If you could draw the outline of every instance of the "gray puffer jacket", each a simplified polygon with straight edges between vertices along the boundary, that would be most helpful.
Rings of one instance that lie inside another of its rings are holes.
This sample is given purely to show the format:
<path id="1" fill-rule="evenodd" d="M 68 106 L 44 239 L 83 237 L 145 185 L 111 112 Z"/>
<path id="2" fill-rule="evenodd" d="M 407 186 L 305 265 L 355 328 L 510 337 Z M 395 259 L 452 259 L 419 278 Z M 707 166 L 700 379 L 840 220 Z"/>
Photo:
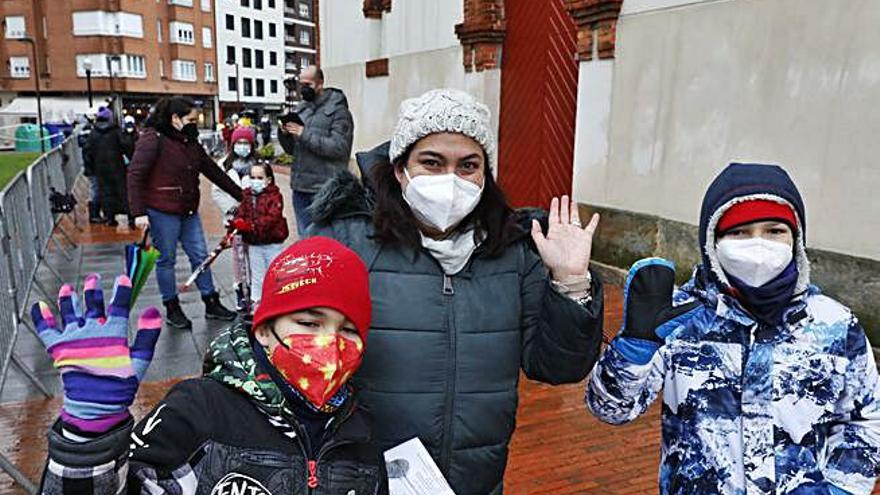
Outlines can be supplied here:
<path id="1" fill-rule="evenodd" d="M 314 193 L 340 170 L 347 169 L 352 147 L 354 125 L 346 97 L 340 89 L 328 88 L 313 102 L 302 102 L 297 111 L 305 126 L 305 130 L 300 137 L 284 132 L 279 131 L 279 141 L 285 152 L 293 156 L 293 163 L 291 177 L 291 186 L 294 191 Z"/>
<path id="2" fill-rule="evenodd" d="M 372 239 L 373 227 L 361 186 L 348 174 L 342 174 L 326 185 L 311 208 L 316 221 L 309 234 L 335 238 L 355 250 L 369 266 L 373 319 L 362 366 L 354 379 L 363 405 L 374 416 L 376 437 L 385 450 L 418 435 L 457 494 L 501 494 L 510 438 L 515 427 L 520 369 L 531 379 L 553 384 L 579 382 L 588 374 L 598 357 L 602 335 L 603 295 L 600 280 L 593 274 L 593 301 L 585 307 L 552 289 L 543 261 L 529 247 L 525 239 L 512 244 L 499 258 L 488 258 L 477 253 L 461 273 L 448 278 L 429 253 L 381 245 Z"/>

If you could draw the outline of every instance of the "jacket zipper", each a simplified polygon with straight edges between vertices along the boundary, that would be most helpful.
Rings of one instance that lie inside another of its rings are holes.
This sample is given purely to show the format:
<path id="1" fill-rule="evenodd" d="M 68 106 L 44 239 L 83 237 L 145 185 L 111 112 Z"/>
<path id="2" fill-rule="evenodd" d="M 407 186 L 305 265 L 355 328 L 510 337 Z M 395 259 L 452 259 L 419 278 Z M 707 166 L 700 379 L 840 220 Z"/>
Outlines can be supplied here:
<path id="1" fill-rule="evenodd" d="M 304 433 L 304 428 L 299 424 L 295 424 L 298 434 L 297 439 L 306 460 L 306 465 L 308 474 L 307 481 L 308 493 L 312 494 L 316 488 L 320 486 L 320 480 L 317 474 L 318 465 L 323 455 L 334 448 L 353 443 L 352 441 L 345 441 L 326 443 L 320 449 L 315 459 L 311 459 L 311 446 L 307 436 Z M 351 417 L 356 406 L 352 406 L 348 414 L 334 425 L 332 433 L 334 434 L 347 419 Z M 309 443 L 308 449 L 303 442 L 303 440 Z"/>
<path id="2" fill-rule="evenodd" d="M 453 416 L 454 402 L 456 370 L 454 365 L 456 352 L 456 330 L 454 320 L 454 301 L 453 297 L 455 293 L 452 277 L 444 273 L 442 293 L 445 297 L 447 309 L 447 323 L 449 330 L 449 349 L 451 354 L 450 365 L 448 376 L 443 427 L 443 443 L 441 451 L 441 468 L 444 472 L 448 472 L 451 459 L 452 428 L 451 425 Z"/>

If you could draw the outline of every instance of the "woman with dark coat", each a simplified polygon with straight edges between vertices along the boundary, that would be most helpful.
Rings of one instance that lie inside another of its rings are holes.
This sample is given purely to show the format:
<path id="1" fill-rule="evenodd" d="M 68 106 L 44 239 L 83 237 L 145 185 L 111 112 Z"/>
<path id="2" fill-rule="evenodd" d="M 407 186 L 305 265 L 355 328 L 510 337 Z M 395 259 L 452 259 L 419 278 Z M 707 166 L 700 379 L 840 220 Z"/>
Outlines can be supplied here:
<path id="1" fill-rule="evenodd" d="M 106 218 L 108 226 L 114 227 L 118 225 L 115 216 L 119 214 L 124 214 L 128 212 L 125 190 L 126 174 L 124 156 L 131 156 L 130 141 L 126 140 L 120 129 L 113 121 L 113 112 L 109 109 L 103 108 L 97 113 L 95 126 L 89 136 L 84 149 L 84 157 L 87 162 L 92 164 L 93 172 L 98 182 L 100 208 Z"/>
<path id="2" fill-rule="evenodd" d="M 192 269 L 198 267 L 207 256 L 206 242 L 198 210 L 200 195 L 200 174 L 204 175 L 237 200 L 241 200 L 241 190 L 207 154 L 198 141 L 199 132 L 196 124 L 199 112 L 193 101 L 182 97 L 170 97 L 159 101 L 138 140 L 128 175 L 129 204 L 137 226 L 141 228 L 149 227 L 154 244 L 161 254 L 156 266 L 156 275 L 166 312 L 166 321 L 172 328 L 191 329 L 192 324 L 180 307 L 174 270 L 178 243 L 181 244 L 189 259 Z M 222 306 L 210 272 L 206 270 L 195 280 L 206 306 L 206 318 L 230 321 L 235 318 L 235 313 Z"/>
<path id="3" fill-rule="evenodd" d="M 376 419 L 377 437 L 385 449 L 418 436 L 457 494 L 501 494 L 509 444 L 515 425 L 520 370 L 530 379 L 552 384 L 579 382 L 585 378 L 598 356 L 601 342 L 603 297 L 600 281 L 588 271 L 593 233 L 599 221 L 596 215 L 585 228 L 581 226 L 577 206 L 566 197 L 552 202 L 546 236 L 537 221 L 530 226 L 536 252 L 529 247 L 529 234 L 518 226 L 516 217 L 492 176 L 493 146 L 488 108 L 465 93 L 453 90 L 436 90 L 403 103 L 386 161 L 373 165 L 371 175 L 375 196 L 375 208 L 368 207 L 362 189 L 351 180 L 332 180 L 317 197 L 311 210 L 316 222 L 310 233 L 335 238 L 353 248 L 368 264 L 374 313 L 369 347 L 355 379 L 363 403 Z"/>

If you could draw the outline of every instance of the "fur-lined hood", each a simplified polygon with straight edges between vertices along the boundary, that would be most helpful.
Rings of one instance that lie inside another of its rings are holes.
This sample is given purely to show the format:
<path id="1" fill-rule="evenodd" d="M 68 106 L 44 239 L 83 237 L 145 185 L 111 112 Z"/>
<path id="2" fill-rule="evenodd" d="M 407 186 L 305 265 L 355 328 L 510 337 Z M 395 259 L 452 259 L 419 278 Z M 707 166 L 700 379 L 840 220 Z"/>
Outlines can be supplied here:
<path id="1" fill-rule="evenodd" d="M 702 203 L 699 230 L 699 238 L 703 261 L 701 271 L 709 278 L 708 282 L 717 283 L 721 289 L 730 287 L 730 283 L 719 262 L 716 247 L 717 240 L 715 231 L 719 221 L 726 211 L 738 203 L 756 199 L 774 201 L 790 207 L 795 213 L 797 224 L 794 241 L 794 255 L 799 275 L 794 294 L 804 293 L 810 284 L 810 266 L 806 250 L 806 221 L 804 203 L 796 186 L 784 169 L 776 165 L 732 163 L 719 174 L 708 188 Z"/>

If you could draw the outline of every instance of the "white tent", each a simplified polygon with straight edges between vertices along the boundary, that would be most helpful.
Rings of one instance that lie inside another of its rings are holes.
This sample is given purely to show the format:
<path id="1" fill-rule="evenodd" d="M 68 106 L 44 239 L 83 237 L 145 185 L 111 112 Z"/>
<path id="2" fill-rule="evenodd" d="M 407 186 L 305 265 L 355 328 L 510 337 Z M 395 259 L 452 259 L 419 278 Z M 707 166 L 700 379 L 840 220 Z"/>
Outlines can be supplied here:
<path id="1" fill-rule="evenodd" d="M 59 123 L 64 121 L 73 122 L 79 115 L 96 113 L 99 106 L 107 104 L 102 100 L 96 100 L 94 105 L 90 108 L 88 104 L 88 99 L 84 97 L 41 97 L 41 104 L 44 123 Z M 37 106 L 36 97 L 30 96 L 18 96 L 10 104 L 0 110 L 0 117 L 37 117 Z"/>

